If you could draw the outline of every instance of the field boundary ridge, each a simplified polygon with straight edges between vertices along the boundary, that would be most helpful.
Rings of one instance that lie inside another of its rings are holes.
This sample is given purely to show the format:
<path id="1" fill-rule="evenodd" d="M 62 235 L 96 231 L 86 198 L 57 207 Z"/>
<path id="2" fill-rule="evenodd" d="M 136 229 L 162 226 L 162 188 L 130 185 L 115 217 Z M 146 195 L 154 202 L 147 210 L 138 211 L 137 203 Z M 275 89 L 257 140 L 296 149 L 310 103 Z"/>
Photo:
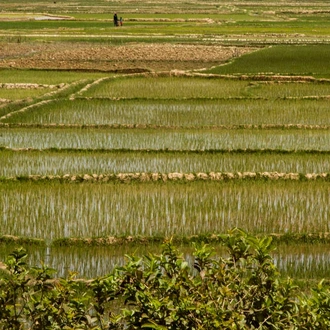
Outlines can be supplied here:
<path id="1" fill-rule="evenodd" d="M 133 173 L 92 174 L 76 174 L 54 175 L 36 175 L 20 176 L 4 177 L 0 178 L 0 182 L 13 181 L 56 181 L 76 183 L 90 182 L 92 183 L 123 182 L 121 183 L 138 182 L 142 183 L 149 182 L 184 182 L 207 181 L 215 181 L 252 180 L 275 181 L 279 180 L 294 181 L 316 181 L 314 180 L 330 181 L 330 173 L 307 173 L 281 172 L 209 172 L 187 173 L 176 172 L 168 173 L 158 173 L 160 172 L 148 173 L 144 172 L 138 173 Z"/>
<path id="2" fill-rule="evenodd" d="M 203 234 L 186 236 L 174 235 L 170 237 L 162 235 L 148 236 L 135 235 L 117 236 L 87 237 L 68 237 L 58 238 L 48 242 L 43 239 L 32 238 L 20 236 L 8 235 L 0 235 L 0 245 L 5 244 L 29 246 L 34 246 L 42 248 L 51 247 L 84 246 L 105 246 L 128 245 L 162 244 L 169 239 L 174 243 L 181 244 L 188 244 L 196 242 L 205 243 L 219 243 L 221 240 L 221 236 L 225 233 L 207 233 Z M 259 233 L 255 235 L 258 237 L 272 237 L 273 243 L 276 244 L 299 244 L 297 243 L 310 244 L 317 243 L 326 244 L 330 244 L 330 232 L 300 233 Z"/>

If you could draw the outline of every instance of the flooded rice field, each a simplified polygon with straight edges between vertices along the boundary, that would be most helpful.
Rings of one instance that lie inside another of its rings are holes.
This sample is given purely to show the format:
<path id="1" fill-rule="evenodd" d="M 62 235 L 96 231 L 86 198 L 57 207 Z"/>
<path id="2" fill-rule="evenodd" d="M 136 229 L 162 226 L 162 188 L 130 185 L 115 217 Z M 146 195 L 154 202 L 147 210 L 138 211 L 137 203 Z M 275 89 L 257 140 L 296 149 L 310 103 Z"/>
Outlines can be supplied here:
<path id="1" fill-rule="evenodd" d="M 158 254 L 162 251 L 160 245 L 147 244 L 149 245 L 123 245 L 103 247 L 92 247 L 88 246 L 82 247 L 27 247 L 28 256 L 28 264 L 31 266 L 39 266 L 43 263 L 56 270 L 55 277 L 65 277 L 71 272 L 78 272 L 77 277 L 82 278 L 93 278 L 111 273 L 115 267 L 121 266 L 125 264 L 125 255 L 134 255 L 138 257 L 150 254 Z M 326 278 L 330 269 L 330 244 L 315 244 L 311 245 L 303 244 L 296 244 L 292 245 L 280 244 L 272 254 L 274 263 L 283 275 L 299 279 L 318 279 Z M 185 245 L 177 247 L 189 264 L 193 265 L 194 261 L 193 250 L 192 246 Z M 15 245 L 2 245 L 0 249 L 0 261 L 4 262 L 9 253 L 13 252 Z M 218 245 L 213 245 L 216 255 L 226 257 L 226 251 Z"/>

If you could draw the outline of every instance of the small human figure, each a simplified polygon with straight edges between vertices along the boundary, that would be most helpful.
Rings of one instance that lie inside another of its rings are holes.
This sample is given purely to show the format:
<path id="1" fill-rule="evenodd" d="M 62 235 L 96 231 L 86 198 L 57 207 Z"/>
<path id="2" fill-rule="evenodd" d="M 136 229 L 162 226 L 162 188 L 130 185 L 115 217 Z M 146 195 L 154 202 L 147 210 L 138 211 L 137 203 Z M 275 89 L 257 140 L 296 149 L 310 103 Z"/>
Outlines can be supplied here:
<path id="1" fill-rule="evenodd" d="M 123 19 L 124 18 L 120 17 L 119 22 L 120 22 L 120 26 L 124 25 L 123 24 Z"/>
<path id="2" fill-rule="evenodd" d="M 113 18 L 114 24 L 114 26 L 118 26 L 118 18 L 117 13 L 115 13 Z"/>

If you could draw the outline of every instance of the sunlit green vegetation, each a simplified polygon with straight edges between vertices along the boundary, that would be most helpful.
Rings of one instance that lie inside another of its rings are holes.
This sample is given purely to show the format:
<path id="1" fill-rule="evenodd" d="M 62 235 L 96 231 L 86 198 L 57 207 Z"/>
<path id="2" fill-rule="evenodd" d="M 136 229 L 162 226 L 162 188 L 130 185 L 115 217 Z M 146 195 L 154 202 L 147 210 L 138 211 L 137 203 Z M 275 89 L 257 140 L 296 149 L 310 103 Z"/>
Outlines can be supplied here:
<path id="1" fill-rule="evenodd" d="M 183 236 L 206 233 L 225 232 L 235 226 L 242 227 L 253 233 L 312 233 L 329 231 L 329 222 L 328 183 L 320 181 L 308 182 L 280 181 L 282 182 L 243 181 L 218 183 L 208 182 L 197 182 L 182 184 L 175 183 L 137 184 L 66 184 L 55 182 L 46 184 L 29 182 L 9 182 L 0 184 L 1 198 L 0 207 L 3 224 L 7 234 L 48 239 L 54 239 L 64 237 L 91 237 L 109 235 L 140 235 L 149 236 L 158 235 L 169 236 L 174 234 Z M 21 223 L 18 219 L 25 219 Z"/>
<path id="2" fill-rule="evenodd" d="M 243 56 L 228 64 L 210 70 L 208 72 L 226 74 L 253 74 L 257 73 L 276 74 L 302 75 L 323 76 L 328 77 L 330 69 L 329 53 L 330 49 L 330 45 L 289 46 L 283 45 L 281 46 L 271 47 L 249 54 Z"/>
<path id="3" fill-rule="evenodd" d="M 240 125 L 330 125 L 328 99 L 301 100 L 257 99 L 252 100 L 244 99 L 223 99 L 211 100 L 207 99 L 185 100 L 122 100 L 118 101 L 95 99 L 89 100 L 77 99 L 73 101 L 65 100 L 54 100 L 53 102 L 31 108 L 27 111 L 14 114 L 1 121 L 10 123 L 47 124 L 62 124 L 71 125 L 75 124 L 86 125 L 140 125 L 182 127 L 214 127 Z M 286 92 L 290 95 L 294 95 L 295 90 L 286 85 L 280 85 L 276 95 L 276 86 L 271 85 L 270 89 L 262 87 L 251 87 L 253 93 L 261 95 L 263 90 L 267 94 L 267 90 L 276 96 Z M 317 89 L 316 92 L 323 93 Z"/>
<path id="4" fill-rule="evenodd" d="M 83 129 L 65 128 L 59 129 L 51 128 L 47 129 L 41 128 L 30 129 L 26 128 L 0 128 L 0 146 L 12 148 L 33 148 L 37 149 L 54 148 L 105 149 L 150 149 L 197 150 L 220 149 L 278 149 L 301 150 L 329 150 L 330 142 L 330 136 L 328 130 L 315 130 L 285 129 L 281 130 L 257 129 L 218 130 L 214 129 L 178 129 L 174 130 L 162 129 Z"/>
<path id="5" fill-rule="evenodd" d="M 24 248 L 15 249 L 6 259 L 0 285 L 0 303 L 1 311 L 0 326 L 5 329 L 10 329 L 12 324 L 24 329 L 26 324 L 54 328 L 64 327 L 105 329 L 140 328 L 184 329 L 188 328 L 211 330 L 215 328 L 229 328 L 248 329 L 266 327 L 304 328 L 307 323 L 309 328 L 329 328 L 329 289 L 323 280 L 313 284 L 302 292 L 298 290 L 291 278 L 284 277 L 280 274 L 271 254 L 274 249 L 271 237 L 256 237 L 248 234 L 242 230 L 234 229 L 227 235 L 217 235 L 221 244 L 226 251 L 226 256 L 215 255 L 212 248 L 204 244 L 196 246 L 188 259 L 170 242 L 165 243 L 160 254 L 151 253 L 142 257 L 128 256 L 125 264 L 102 277 L 98 276 L 92 280 L 76 279 L 74 273 L 57 280 L 53 278 L 54 270 L 44 265 L 31 267 Z"/>
<path id="6" fill-rule="evenodd" d="M 246 1 L 239 3 L 226 2 L 216 3 L 209 1 L 200 2 L 192 0 L 181 2 L 176 0 L 168 2 L 151 1 L 146 2 L 111 2 L 103 0 L 94 2 L 80 1 L 78 7 L 76 2 L 67 1 L 61 4 L 57 2 L 47 3 L 40 1 L 31 1 L 28 5 L 15 1 L 7 1 L 0 5 L 0 34 L 5 41 L 15 37 L 25 40 L 45 40 L 49 41 L 62 40 L 80 41 L 84 40 L 89 42 L 96 41 L 114 44 L 118 42 L 123 43 L 135 41 L 152 42 L 157 41 L 198 43 L 205 42 L 213 42 L 220 38 L 222 43 L 251 44 L 268 44 L 291 43 L 297 44 L 312 43 L 320 43 L 328 41 L 329 29 L 329 4 L 317 2 L 310 3 L 304 2 L 294 3 L 268 1 L 260 3 Z M 113 27 L 112 18 L 114 11 L 124 18 L 124 26 L 118 29 Z M 46 14 L 54 15 L 55 19 L 49 16 Z M 63 18 L 58 20 L 55 16 Z"/>
<path id="7" fill-rule="evenodd" d="M 169 182 L 94 183 L 53 180 L 39 182 L 27 181 L 27 175 L 74 175 L 128 172 L 170 172 L 191 173 L 217 171 L 222 172 L 277 172 L 316 173 L 329 172 L 330 158 L 329 109 L 330 83 L 326 78 L 330 78 L 329 37 L 330 5 L 321 1 L 292 3 L 246 1 L 239 3 L 189 0 L 185 1 L 113 2 L 104 0 L 57 3 L 33 0 L 28 3 L 9 0 L 0 4 L 0 48 L 9 43 L 55 43 L 62 50 L 72 42 L 83 42 L 87 45 L 108 46 L 129 43 L 170 43 L 261 47 L 250 54 L 235 58 L 229 62 L 199 73 L 228 75 L 226 79 L 217 77 L 178 77 L 170 76 L 140 77 L 114 76 L 110 73 L 51 70 L 0 70 L 0 85 L 8 83 L 43 84 L 43 89 L 0 88 L 0 123 L 0 234 L 24 236 L 27 247 L 29 238 L 44 238 L 46 246 L 30 249 L 35 264 L 41 260 L 57 269 L 59 276 L 66 276 L 70 270 L 77 270 L 82 276 L 93 277 L 108 273 L 115 265 L 123 263 L 123 253 L 133 254 L 135 248 L 138 256 L 159 246 L 145 246 L 78 249 L 52 246 L 52 242 L 70 237 L 91 238 L 110 236 L 141 236 L 151 237 L 205 235 L 223 233 L 236 225 L 253 233 L 300 234 L 329 233 L 329 184 L 326 180 L 306 181 L 235 180 L 228 182 Z M 280 245 L 273 254 L 275 263 L 284 275 L 313 280 L 328 276 L 329 264 L 326 252 L 327 245 Z M 124 26 L 117 28 L 113 26 L 112 16 L 115 11 L 124 18 Z M 50 91 L 56 91 L 66 84 L 68 88 L 51 96 L 43 96 Z M 0 261 L 10 251 L 1 246 Z M 185 250 L 186 259 L 192 264 L 191 249 Z M 34 56 L 34 51 L 24 55 L 24 60 Z M 99 83 L 94 83 L 100 78 L 108 78 Z M 6 180 L 16 176 L 17 181 Z M 39 105 L 42 100 L 50 101 Z"/>
<path id="8" fill-rule="evenodd" d="M 100 20 L 93 18 L 93 13 L 90 17 L 83 16 L 76 20 L 68 19 L 59 20 L 45 19 L 38 19 L 37 15 L 35 20 L 21 20 L 17 22 L 10 21 L 6 22 L 0 21 L 0 32 L 10 35 L 22 35 L 28 37 L 39 36 L 39 31 L 43 29 L 43 39 L 54 38 L 54 33 L 56 33 L 56 39 L 60 40 L 65 36 L 70 35 L 75 38 L 83 35 L 87 35 L 91 38 L 106 36 L 110 34 L 117 35 L 128 34 L 137 36 L 144 35 L 154 35 L 175 36 L 179 41 L 184 35 L 217 36 L 238 35 L 241 39 L 244 35 L 255 34 L 261 34 L 261 44 L 265 34 L 282 36 L 283 40 L 289 40 L 294 43 L 299 43 L 299 39 L 304 40 L 311 40 L 326 38 L 329 33 L 328 19 L 326 17 L 317 21 L 318 22 L 301 19 L 288 21 L 288 19 L 269 12 L 259 15 L 255 15 L 251 10 L 250 14 L 237 15 L 236 13 L 217 16 L 213 14 L 210 18 L 209 14 L 206 10 L 201 9 L 201 13 L 196 16 L 196 11 L 181 13 L 179 18 L 159 19 L 156 17 L 149 18 L 153 15 L 153 9 L 150 14 L 135 17 L 135 14 L 129 13 L 125 17 L 125 12 L 121 10 L 124 20 L 124 26 L 119 29 L 113 27 L 112 20 L 113 10 L 111 12 L 109 7 L 102 10 L 103 15 Z M 301 35 L 297 41 L 296 34 Z M 271 38 L 275 42 L 277 38 Z M 284 33 L 288 35 L 283 36 Z"/>
<path id="9" fill-rule="evenodd" d="M 252 97 L 257 97 L 269 99 L 302 98 L 310 98 L 323 96 L 324 97 L 330 97 L 330 82 L 297 82 L 291 83 L 271 82 L 269 83 L 251 83 L 248 89 L 248 91 Z M 318 115 L 316 111 L 321 107 L 317 105 L 314 110 L 310 103 L 307 103 L 311 113 L 315 113 L 316 117 Z M 293 111 L 295 110 L 294 103 L 289 103 Z"/>
<path id="10" fill-rule="evenodd" d="M 34 70 L 22 69 L 18 70 L 12 69 L 0 69 L 0 83 L 29 83 L 51 85 L 56 85 L 64 83 L 70 83 L 81 80 L 86 79 L 97 79 L 103 77 L 109 76 L 109 74 L 94 72 L 83 72 L 67 71 L 45 70 Z"/>
<path id="11" fill-rule="evenodd" d="M 49 88 L 42 88 L 34 89 L 28 88 L 22 89 L 18 88 L 12 89 L 6 89 L 0 88 L 0 98 L 12 101 L 17 100 L 31 98 L 38 97 L 43 95 L 51 91 L 53 90 Z"/>
<path id="12" fill-rule="evenodd" d="M 103 98 L 154 99 L 160 100 L 165 99 L 194 99 L 241 98 L 263 98 L 267 99 L 312 97 L 319 96 L 329 96 L 330 92 L 330 86 L 329 82 L 318 81 L 312 82 L 277 82 L 275 81 L 263 82 L 244 80 L 208 78 L 178 77 L 157 77 L 152 78 L 138 77 L 139 78 L 112 79 L 104 81 L 100 84 L 93 86 L 80 95 L 97 98 Z"/>
<path id="13" fill-rule="evenodd" d="M 110 79 L 90 88 L 85 92 L 81 96 L 109 98 L 128 98 L 133 99 L 137 98 L 156 99 L 178 99 L 201 98 L 206 99 L 213 98 L 236 97 L 240 97 L 250 82 L 246 81 L 224 80 L 214 79 L 178 77 L 151 77 L 146 79 L 145 77 L 137 77 L 139 78 Z"/>
<path id="14" fill-rule="evenodd" d="M 223 172 L 259 172 L 266 171 L 270 172 L 317 173 L 329 172 L 330 164 L 330 155 L 326 153 L 301 153 L 261 152 L 247 153 L 243 151 L 239 152 L 214 152 L 210 153 L 202 152 L 197 153 L 181 152 L 171 152 L 113 151 L 106 152 L 98 151 L 77 151 L 73 149 L 69 151 L 50 150 L 34 151 L 22 151 L 0 150 L 0 177 L 25 176 L 38 174 L 49 175 L 81 174 L 92 173 L 100 174 L 109 173 L 126 173 L 145 172 L 150 173 L 154 172 L 167 173 L 175 172 L 186 173 L 192 173 L 216 171 Z"/>
<path id="15" fill-rule="evenodd" d="M 33 247 L 26 245 L 25 247 L 29 256 L 29 264 L 38 265 L 42 259 L 49 267 L 56 269 L 56 276 L 61 277 L 68 276 L 70 271 L 77 271 L 79 277 L 88 278 L 92 278 L 105 275 L 113 271 L 115 267 L 124 265 L 125 261 L 125 255 L 134 255 L 137 257 L 151 253 L 159 254 L 162 248 L 157 244 L 147 243 L 149 244 L 110 246 L 89 246 L 88 248 L 75 246 L 65 247 L 58 246 L 46 247 Z M 324 244 L 306 244 L 297 243 L 289 245 L 283 244 L 278 244 L 272 254 L 275 264 L 278 268 L 283 276 L 288 276 L 298 279 L 303 279 L 320 280 L 323 278 L 327 278 L 330 267 L 330 262 L 327 251 Z M 183 245 L 179 247 L 188 263 L 192 266 L 194 261 L 193 258 L 193 249 L 191 245 Z M 0 251 L 0 260 L 4 260 L 15 248 L 15 244 L 2 245 Z M 217 255 L 225 257 L 226 253 L 222 246 L 217 245 L 212 245 Z"/>

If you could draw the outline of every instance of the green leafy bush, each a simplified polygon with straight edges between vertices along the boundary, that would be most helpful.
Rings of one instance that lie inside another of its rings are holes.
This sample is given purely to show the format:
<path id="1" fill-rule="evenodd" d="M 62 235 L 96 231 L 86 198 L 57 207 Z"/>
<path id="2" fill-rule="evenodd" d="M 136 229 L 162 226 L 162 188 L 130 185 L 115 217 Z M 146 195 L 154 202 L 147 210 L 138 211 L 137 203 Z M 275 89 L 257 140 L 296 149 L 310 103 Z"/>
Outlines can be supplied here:
<path id="1" fill-rule="evenodd" d="M 189 329 L 330 329 L 330 292 L 322 282 L 308 294 L 302 293 L 293 284 L 291 280 L 282 278 L 273 263 L 269 253 L 273 250 L 271 237 L 257 238 L 235 228 L 229 234 L 220 236 L 220 240 L 228 250 L 228 257 L 217 257 L 207 245 L 196 246 L 192 265 L 177 250 L 170 241 L 165 242 L 163 252 L 159 255 L 151 255 L 140 258 L 128 256 L 126 265 L 115 269 L 112 274 L 89 281 L 75 279 L 75 273 L 67 279 L 52 279 L 53 270 L 44 266 L 40 268 L 29 268 L 25 261 L 27 255 L 23 249 L 19 249 L 10 254 L 6 262 L 6 269 L 0 280 L 0 329 Z"/>

